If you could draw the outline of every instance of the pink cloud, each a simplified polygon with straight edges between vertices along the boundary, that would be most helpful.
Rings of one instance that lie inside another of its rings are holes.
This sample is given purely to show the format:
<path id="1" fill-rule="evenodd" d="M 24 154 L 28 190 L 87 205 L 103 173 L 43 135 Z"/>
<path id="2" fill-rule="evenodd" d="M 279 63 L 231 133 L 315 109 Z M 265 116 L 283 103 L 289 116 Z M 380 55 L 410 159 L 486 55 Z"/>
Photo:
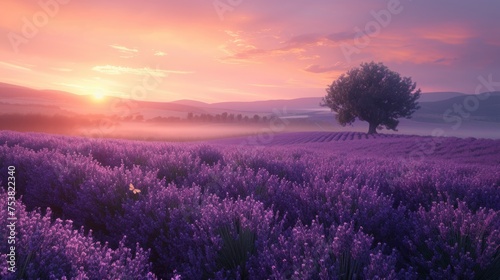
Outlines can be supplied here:
<path id="1" fill-rule="evenodd" d="M 473 89 L 478 75 L 491 73 L 500 77 L 500 55 L 498 51 L 500 34 L 499 2 L 456 0 L 452 6 L 446 1 L 401 1 L 403 8 L 401 14 L 392 16 L 390 23 L 381 29 L 377 36 L 369 37 L 370 42 L 353 55 L 351 64 L 347 61 L 339 46 L 342 42 L 355 46 L 355 27 L 363 28 L 369 22 L 374 20 L 372 11 L 378 11 L 388 6 L 386 1 L 342 1 L 319 0 L 315 1 L 244 1 L 227 12 L 222 21 L 214 9 L 212 1 L 201 0 L 181 1 L 106 1 L 73 1 L 60 8 L 57 14 L 31 38 L 19 47 L 19 53 L 14 53 L 8 40 L 0 40 L 0 73 L 5 81 L 14 81 L 45 89 L 48 84 L 58 86 L 69 84 L 83 87 L 90 81 L 111 92 L 126 91 L 140 81 L 141 70 L 156 68 L 189 71 L 190 75 L 169 75 L 158 91 L 148 96 L 152 99 L 168 99 L 247 100 L 265 98 L 270 96 L 287 98 L 324 95 L 323 90 L 310 90 L 323 87 L 343 72 L 366 61 L 380 61 L 416 77 L 422 87 L 466 91 Z M 29 20 L 41 9 L 37 1 L 6 1 L 2 6 L 7 12 L 0 19 L 0 30 L 3 34 L 22 32 L 24 16 Z M 251 85 L 289 85 L 297 88 L 257 87 Z M 231 94 L 209 89 L 231 89 Z M 11 65 L 24 67 L 32 71 L 22 71 Z M 110 73 L 127 73 L 136 75 L 110 75 Z"/>

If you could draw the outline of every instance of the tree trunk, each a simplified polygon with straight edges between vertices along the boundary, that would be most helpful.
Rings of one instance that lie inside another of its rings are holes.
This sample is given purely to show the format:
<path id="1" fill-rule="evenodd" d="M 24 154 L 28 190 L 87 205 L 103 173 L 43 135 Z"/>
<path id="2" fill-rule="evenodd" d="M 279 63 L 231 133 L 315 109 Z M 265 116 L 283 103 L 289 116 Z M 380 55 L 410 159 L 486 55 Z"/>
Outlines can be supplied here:
<path id="1" fill-rule="evenodd" d="M 377 130 L 376 130 L 378 126 L 378 124 L 373 123 L 369 123 L 369 129 L 368 134 L 377 134 Z"/>

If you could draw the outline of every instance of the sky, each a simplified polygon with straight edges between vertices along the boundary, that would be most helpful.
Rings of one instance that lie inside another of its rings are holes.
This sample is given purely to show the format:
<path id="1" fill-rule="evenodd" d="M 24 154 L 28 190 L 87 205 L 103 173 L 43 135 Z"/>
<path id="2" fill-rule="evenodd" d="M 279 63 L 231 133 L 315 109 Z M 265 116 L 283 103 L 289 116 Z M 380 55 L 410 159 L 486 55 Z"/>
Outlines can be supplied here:
<path id="1" fill-rule="evenodd" d="M 73 93 L 157 101 L 170 101 L 188 99 L 209 102 L 266 100 L 324 96 L 326 87 L 342 74 L 364 62 L 381 62 L 402 75 L 411 77 L 424 92 L 447 91 L 474 93 L 483 80 L 500 81 L 500 0 L 420 0 L 377 0 L 373 1 L 349 0 L 188 0 L 182 1 L 160 0 L 131 1 L 99 0 L 7 0 L 2 2 L 0 16 L 0 82 L 25 86 L 37 89 L 54 89 Z"/>

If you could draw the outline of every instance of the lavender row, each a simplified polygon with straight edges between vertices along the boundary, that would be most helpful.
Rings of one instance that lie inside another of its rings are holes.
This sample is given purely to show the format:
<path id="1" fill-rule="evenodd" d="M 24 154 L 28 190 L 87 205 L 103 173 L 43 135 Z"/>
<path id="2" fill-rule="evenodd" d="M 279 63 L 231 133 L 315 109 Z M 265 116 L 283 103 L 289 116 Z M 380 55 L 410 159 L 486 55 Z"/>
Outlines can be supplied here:
<path id="1" fill-rule="evenodd" d="M 3 261 L 0 275 L 2 279 L 61 279 L 65 277 L 69 279 L 122 279 L 126 278 L 143 279 L 156 279 L 155 275 L 150 272 L 149 254 L 138 245 L 132 250 L 125 246 L 125 236 L 119 243 L 116 249 L 109 248 L 108 244 L 103 244 L 93 239 L 91 230 L 85 233 L 84 229 L 76 230 L 71 221 L 63 221 L 59 219 L 51 219 L 51 213 L 48 209 L 45 214 L 35 211 L 28 212 L 22 203 L 18 203 L 15 207 L 17 221 L 9 220 L 9 224 L 14 224 L 16 233 L 16 243 L 2 242 L 0 246 L 0 255 Z M 16 263 L 15 272 L 9 271 L 5 263 L 10 257 L 7 252 L 13 256 Z M 0 220 L 5 221 L 13 216 L 8 215 L 7 207 L 1 207 L 0 212 Z M 0 236 L 7 238 L 10 233 L 9 227 L 3 226 L 0 230 Z M 7 202 L 7 193 L 2 189 L 0 193 L 0 199 Z"/>

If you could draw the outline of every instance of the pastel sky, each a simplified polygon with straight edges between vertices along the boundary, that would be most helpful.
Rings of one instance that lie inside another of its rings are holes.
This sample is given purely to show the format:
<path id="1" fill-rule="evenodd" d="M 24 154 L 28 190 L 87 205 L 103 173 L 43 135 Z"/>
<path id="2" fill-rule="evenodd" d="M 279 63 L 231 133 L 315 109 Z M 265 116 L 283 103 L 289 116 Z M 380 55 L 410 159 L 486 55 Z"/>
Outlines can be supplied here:
<path id="1" fill-rule="evenodd" d="M 130 0 L 49 0 L 31 1 L 7 0 L 1 3 L 0 22 L 0 81 L 40 89 L 55 89 L 81 94 L 103 94 L 140 99 L 170 101 L 182 99 L 190 99 L 208 102 L 277 99 L 324 96 L 326 87 L 341 74 L 363 62 L 382 62 L 395 71 L 412 78 L 423 91 L 454 91 L 473 93 L 479 84 L 478 77 L 492 75 L 494 80 L 500 80 L 500 0 L 423 0 L 419 1 L 403 0 L 277 0 L 273 1 L 253 0 L 187 0 L 183 1 L 157 0 L 134 1 Z"/>

